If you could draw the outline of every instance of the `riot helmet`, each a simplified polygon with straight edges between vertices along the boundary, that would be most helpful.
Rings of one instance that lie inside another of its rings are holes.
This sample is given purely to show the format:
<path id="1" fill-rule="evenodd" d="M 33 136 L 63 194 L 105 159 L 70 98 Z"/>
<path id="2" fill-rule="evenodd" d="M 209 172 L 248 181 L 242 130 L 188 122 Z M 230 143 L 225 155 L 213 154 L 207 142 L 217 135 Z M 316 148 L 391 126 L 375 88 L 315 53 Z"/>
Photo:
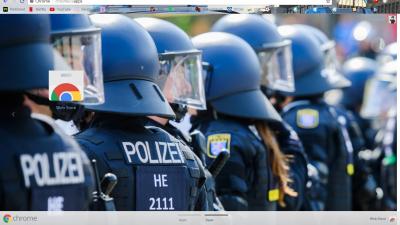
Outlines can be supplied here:
<path id="1" fill-rule="evenodd" d="M 50 42 L 50 21 L 48 15 L 0 15 L 0 29 L 4 32 L 0 37 L 0 77 L 2 77 L 0 84 L 0 91 L 22 92 L 28 90 L 48 87 L 48 75 L 49 71 L 54 69 L 53 51 Z"/>
<path id="2" fill-rule="evenodd" d="M 88 105 L 86 108 L 93 111 L 105 112 L 139 116 L 158 116 L 162 117 L 173 118 L 174 114 L 162 92 L 155 82 L 159 72 L 159 66 L 157 50 L 153 40 L 146 30 L 138 23 L 123 15 L 107 14 L 99 14 L 90 16 L 90 18 L 94 25 L 101 28 L 103 69 L 104 79 L 105 103 L 101 105 Z"/>
<path id="3" fill-rule="evenodd" d="M 245 40 L 254 50 L 257 54 L 259 60 L 263 71 L 261 84 L 271 90 L 291 92 L 295 89 L 292 67 L 292 62 L 291 41 L 282 37 L 279 33 L 275 24 L 259 15 L 242 14 L 240 15 L 227 15 L 218 20 L 212 27 L 212 31 L 221 32 L 225 32 L 233 34 Z"/>
<path id="4" fill-rule="evenodd" d="M 149 33 L 153 39 L 157 48 L 160 66 L 160 69 L 156 81 L 174 110 L 179 120 L 186 112 L 186 107 L 202 110 L 206 109 L 206 105 L 202 72 L 202 67 L 201 52 L 194 47 L 188 35 L 181 29 L 175 25 L 167 21 L 154 18 L 138 18 L 134 20 L 142 25 Z"/>
<path id="5" fill-rule="evenodd" d="M 192 39 L 194 46 L 203 52 L 203 60 L 206 64 L 205 72 L 205 89 L 207 102 L 211 105 L 216 112 L 223 114 L 244 118 L 265 120 L 282 121 L 280 116 L 269 101 L 262 92 L 260 88 L 261 84 L 261 67 L 257 56 L 249 44 L 237 36 L 228 33 L 220 32 L 209 32 L 197 36 Z"/>
<path id="6" fill-rule="evenodd" d="M 375 74 L 378 67 L 377 63 L 373 60 L 365 57 L 356 57 L 348 60 L 343 64 L 342 69 L 342 73 L 351 81 L 352 85 L 343 89 L 341 98 L 340 103 L 347 108 L 355 109 L 361 105 L 363 100 L 363 95 L 365 87 L 366 82 Z"/>
<path id="7" fill-rule="evenodd" d="M 324 66 L 325 64 L 324 70 L 327 75 L 328 79 L 330 79 L 332 83 L 334 83 L 336 88 L 342 88 L 350 86 L 351 82 L 343 76 L 340 72 L 340 67 L 339 62 L 337 58 L 335 46 L 335 41 L 329 39 L 325 33 L 315 27 L 303 24 L 297 24 L 293 25 L 305 30 L 314 36 L 318 41 L 320 45 L 320 49 L 322 50 L 324 59 Z"/>
<path id="8" fill-rule="evenodd" d="M 285 38 L 290 39 L 292 42 L 293 68 L 295 80 L 295 92 L 281 92 L 281 94 L 291 96 L 307 96 L 320 95 L 330 90 L 338 88 L 336 80 L 330 79 L 330 71 L 325 67 L 324 56 L 320 48 L 320 44 L 317 38 L 307 30 L 298 26 L 289 25 L 279 26 L 278 29 L 279 33 Z"/>
<path id="9" fill-rule="evenodd" d="M 65 71 L 74 71 L 82 73 L 80 74 L 69 75 L 72 77 L 66 78 L 66 83 L 64 83 L 49 87 L 50 94 L 49 99 L 52 101 L 61 101 L 66 102 L 73 101 L 84 105 L 91 104 L 102 104 L 104 101 L 103 80 L 101 50 L 101 30 L 92 24 L 88 15 L 66 15 L 58 14 L 50 16 L 51 22 L 51 40 L 54 50 L 56 67 L 60 70 Z M 77 82 L 79 78 L 83 84 L 83 90 L 79 90 L 79 87 L 74 86 L 73 82 Z M 71 79 L 72 83 L 68 83 L 69 79 Z M 54 77 L 54 74 L 49 75 Z"/>

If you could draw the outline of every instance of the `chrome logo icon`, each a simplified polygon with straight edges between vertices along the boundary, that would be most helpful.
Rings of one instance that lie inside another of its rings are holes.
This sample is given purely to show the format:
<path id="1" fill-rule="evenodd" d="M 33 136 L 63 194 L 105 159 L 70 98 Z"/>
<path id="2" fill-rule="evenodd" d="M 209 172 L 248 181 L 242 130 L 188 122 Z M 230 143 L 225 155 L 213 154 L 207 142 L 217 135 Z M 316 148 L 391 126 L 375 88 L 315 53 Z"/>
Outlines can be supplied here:
<path id="1" fill-rule="evenodd" d="M 50 100 L 53 101 L 64 101 L 68 102 L 75 101 L 82 101 L 82 95 L 78 88 L 74 85 L 70 83 L 62 83 L 55 87 L 51 94 L 51 96 Z"/>
<path id="2" fill-rule="evenodd" d="M 4 223 L 8 223 L 12 221 L 12 216 L 9 214 L 5 214 L 3 217 L 3 219 Z"/>

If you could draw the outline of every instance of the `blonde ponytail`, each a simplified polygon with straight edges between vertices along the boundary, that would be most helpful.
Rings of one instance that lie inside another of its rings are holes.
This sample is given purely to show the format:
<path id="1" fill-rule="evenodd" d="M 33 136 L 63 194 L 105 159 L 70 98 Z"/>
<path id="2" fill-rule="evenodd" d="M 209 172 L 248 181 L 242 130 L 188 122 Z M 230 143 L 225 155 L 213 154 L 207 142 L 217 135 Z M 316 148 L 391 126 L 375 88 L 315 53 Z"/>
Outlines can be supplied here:
<path id="1" fill-rule="evenodd" d="M 290 188 L 288 184 L 293 181 L 289 177 L 289 167 L 288 165 L 289 161 L 289 157 L 282 153 L 278 144 L 276 138 L 274 134 L 264 121 L 256 123 L 256 128 L 265 145 L 266 145 L 270 153 L 270 164 L 272 168 L 273 175 L 279 179 L 279 204 L 284 207 L 285 205 L 284 201 L 284 197 L 286 194 L 293 197 L 297 196 L 297 193 L 291 188 Z"/>

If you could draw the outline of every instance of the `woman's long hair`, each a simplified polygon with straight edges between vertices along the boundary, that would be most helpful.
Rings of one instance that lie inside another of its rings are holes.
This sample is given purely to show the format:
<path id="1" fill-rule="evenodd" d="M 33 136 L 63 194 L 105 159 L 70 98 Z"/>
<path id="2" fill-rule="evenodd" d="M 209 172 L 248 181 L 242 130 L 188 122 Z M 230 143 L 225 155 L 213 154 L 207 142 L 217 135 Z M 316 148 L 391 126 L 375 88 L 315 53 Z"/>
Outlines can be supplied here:
<path id="1" fill-rule="evenodd" d="M 288 165 L 290 157 L 282 153 L 276 139 L 275 135 L 265 122 L 256 122 L 256 129 L 270 153 L 270 164 L 272 168 L 273 175 L 278 178 L 279 186 L 279 204 L 284 207 L 285 205 L 284 201 L 284 197 L 286 194 L 293 197 L 297 196 L 297 194 L 288 184 L 293 181 L 289 177 L 289 167 Z"/>

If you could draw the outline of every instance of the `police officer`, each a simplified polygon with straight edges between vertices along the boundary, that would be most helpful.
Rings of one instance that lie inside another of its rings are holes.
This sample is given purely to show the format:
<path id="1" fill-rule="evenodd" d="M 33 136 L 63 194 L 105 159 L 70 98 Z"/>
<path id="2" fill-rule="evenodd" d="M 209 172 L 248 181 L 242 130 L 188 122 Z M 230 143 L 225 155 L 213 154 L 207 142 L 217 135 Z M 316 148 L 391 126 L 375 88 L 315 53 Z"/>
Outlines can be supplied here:
<path id="1" fill-rule="evenodd" d="M 376 163 L 376 159 L 370 157 L 371 151 L 375 148 L 374 138 L 375 140 L 376 130 L 373 126 L 373 120 L 361 117 L 360 110 L 362 105 L 364 92 L 367 81 L 373 77 L 378 67 L 377 63 L 371 59 L 363 57 L 355 57 L 346 61 L 342 67 L 342 72 L 352 83 L 351 87 L 347 87 L 342 90 L 342 96 L 339 102 L 340 105 L 348 115 L 349 121 L 349 132 L 354 148 L 355 170 L 353 178 L 353 210 L 374 210 L 376 203 L 381 197 L 380 191 L 377 180 L 378 178 L 375 168 Z"/>
<path id="2" fill-rule="evenodd" d="M 322 51 L 324 67 L 326 76 L 334 86 L 345 87 L 351 84 L 347 79 L 343 79 L 342 75 L 339 71 L 339 64 L 336 53 L 335 42 L 331 40 L 320 30 L 315 27 L 303 24 L 295 24 L 294 26 L 300 29 L 305 30 L 317 40 L 321 51 Z M 348 173 L 354 180 L 353 171 L 354 164 L 359 167 L 360 163 L 351 163 L 354 161 L 360 162 L 354 159 L 354 149 L 361 150 L 364 146 L 364 140 L 360 133 L 360 129 L 350 113 L 340 107 L 335 107 L 333 115 L 339 122 L 342 136 L 346 144 L 347 152 L 347 157 L 349 162 L 348 167 Z M 337 101 L 336 97 L 339 90 L 331 90 L 323 96 L 328 103 L 333 100 Z M 319 199 L 320 195 L 311 195 L 315 197 L 318 196 L 315 203 L 321 203 Z M 356 171 L 361 171 L 361 169 L 357 167 Z M 322 187 L 319 182 L 319 187 Z M 312 203 L 315 200 L 311 200 Z"/>
<path id="3" fill-rule="evenodd" d="M 359 121 L 354 113 L 350 108 L 356 109 L 361 104 L 356 101 L 357 97 L 361 97 L 363 89 L 363 85 L 360 80 L 364 79 L 360 73 L 354 76 L 348 76 L 351 68 L 363 68 L 366 63 L 370 63 L 368 68 L 374 68 L 375 64 L 373 60 L 367 58 L 361 57 L 354 58 L 349 64 L 345 63 L 344 67 L 340 70 L 335 49 L 335 42 L 331 40 L 320 30 L 314 27 L 306 25 L 294 25 L 301 29 L 305 29 L 317 39 L 324 56 L 325 69 L 329 75 L 328 77 L 333 83 L 343 82 L 336 86 L 343 86 L 342 102 L 346 101 L 345 106 L 337 105 L 335 108 L 335 115 L 341 126 L 341 133 L 348 149 L 348 157 L 353 159 L 353 163 L 348 165 L 349 169 L 348 174 L 352 176 L 352 202 L 354 210 L 367 210 L 368 202 L 373 201 L 376 197 L 376 192 L 377 184 L 374 178 L 366 160 L 360 157 L 360 152 L 366 150 L 366 141 L 359 125 Z M 341 78 L 344 75 L 351 82 L 351 86 L 348 86 L 348 81 Z M 329 94 L 324 96 L 328 102 Z M 338 90 L 333 90 L 334 93 L 341 92 Z M 354 171 L 350 171 L 352 167 L 354 167 Z"/>
<path id="4" fill-rule="evenodd" d="M 93 26 L 88 15 L 77 14 L 69 15 L 58 14 L 50 16 L 51 22 L 51 37 L 52 43 L 57 55 L 67 63 L 64 66 L 63 70 L 82 71 L 84 82 L 84 98 L 80 105 L 74 104 L 74 102 L 51 102 L 50 106 L 53 114 L 53 118 L 57 119 L 56 123 L 65 129 L 71 135 L 76 133 L 85 128 L 84 118 L 85 114 L 82 104 L 100 104 L 104 102 L 102 66 L 101 61 L 101 36 L 100 29 Z"/>
<path id="5" fill-rule="evenodd" d="M 265 121 L 281 121 L 281 118 L 268 100 L 263 94 L 260 89 L 261 68 L 256 55 L 249 44 L 240 38 L 231 34 L 220 32 L 211 32 L 196 36 L 192 40 L 196 48 L 203 52 L 203 56 L 205 75 L 205 87 L 208 106 L 206 111 L 199 111 L 197 116 L 193 117 L 193 126 L 201 130 L 207 136 L 207 152 L 208 160 L 215 159 L 222 151 L 229 151 L 231 156 L 219 175 L 216 179 L 217 194 L 226 210 L 276 210 L 277 202 L 283 203 L 284 195 L 295 195 L 296 193 L 288 186 L 289 178 L 286 158 L 281 152 L 273 134 Z"/>
<path id="6" fill-rule="evenodd" d="M 87 210 L 90 203 L 94 186 L 94 181 L 88 159 L 76 142 L 61 132 L 54 124 L 31 118 L 31 110 L 26 104 L 29 98 L 26 92 L 33 89 L 48 89 L 48 71 L 55 69 L 53 49 L 50 43 L 50 21 L 47 15 L 2 15 L 0 19 L 0 28 L 6 32 L 0 36 L 1 79 L 0 94 L 2 105 L 0 112 L 0 148 L 2 152 L 2 160 L 0 174 L 0 206 L 2 210 L 24 211 L 33 210 L 47 210 L 51 211 L 70 210 Z"/>
<path id="7" fill-rule="evenodd" d="M 283 108 L 283 117 L 297 132 L 303 144 L 310 161 L 318 170 L 325 191 L 320 193 L 324 199 L 324 210 L 351 210 L 351 175 L 353 171 L 352 163 L 352 157 L 349 153 L 342 130 L 341 126 L 337 120 L 337 113 L 335 108 L 327 104 L 323 99 L 323 95 L 326 91 L 337 88 L 343 88 L 342 84 L 349 83 L 349 82 L 334 79 L 330 79 L 330 72 L 325 66 L 323 53 L 320 49 L 320 45 L 317 39 L 305 29 L 294 26 L 282 26 L 277 28 L 282 36 L 292 41 L 293 63 L 295 82 L 295 92 L 282 92 L 282 94 L 288 96 L 286 100 L 291 102 Z M 343 78 L 339 76 L 335 78 Z"/>
<path id="8" fill-rule="evenodd" d="M 176 115 L 175 122 L 180 122 L 187 112 L 188 107 L 195 110 L 204 110 L 206 107 L 202 70 L 201 51 L 195 49 L 189 37 L 185 32 L 175 25 L 164 20 L 153 18 L 136 18 L 135 21 L 142 25 L 149 33 L 155 42 L 157 49 L 161 68 L 158 76 L 155 82 L 159 85 Z M 192 131 L 192 137 L 176 128 L 171 122 L 164 119 L 160 125 L 171 134 L 182 142 L 186 146 L 190 145 L 193 150 L 202 161 L 203 166 L 205 163 L 204 150 L 205 142 L 204 134 L 197 130 Z M 204 170 L 207 176 L 205 187 L 207 195 L 207 199 L 204 210 L 221 210 L 223 208 L 215 194 L 215 181 L 208 170 Z"/>
<path id="9" fill-rule="evenodd" d="M 160 118 L 174 118 L 174 114 L 164 95 L 155 82 L 159 72 L 159 63 L 156 47 L 151 37 L 145 29 L 137 23 L 127 17 L 120 15 L 95 15 L 90 18 L 95 25 L 102 28 L 102 50 L 105 93 L 105 104 L 97 106 L 86 106 L 87 110 L 95 113 L 93 120 L 90 128 L 80 133 L 76 137 L 91 159 L 96 159 L 98 163 L 99 173 L 102 176 L 110 171 L 118 177 L 118 182 L 112 194 L 117 210 L 136 210 L 140 211 L 155 210 L 194 210 L 199 196 L 199 192 L 204 182 L 204 178 L 201 165 L 196 159 L 194 154 L 190 149 L 159 126 L 153 125 Z"/>
<path id="10" fill-rule="evenodd" d="M 57 87 L 58 84 L 50 84 L 51 96 L 48 89 L 33 90 L 28 93 L 30 98 L 29 105 L 32 107 L 36 117 L 42 117 L 40 114 L 45 114 L 50 116 L 57 121 L 54 122 L 67 134 L 71 135 L 79 131 L 81 118 L 84 114 L 83 105 L 88 104 L 100 104 L 104 102 L 104 98 L 101 66 L 100 29 L 93 26 L 90 21 L 89 16 L 85 15 L 65 15 L 59 14 L 50 16 L 51 28 L 51 41 L 53 46 L 54 60 L 55 67 L 59 70 L 64 71 L 72 71 L 76 74 L 64 74 L 62 78 L 58 77 L 54 74 L 50 74 L 50 81 L 61 81 L 61 83 L 69 83 L 79 81 L 83 84 L 73 83 L 78 90 L 80 99 L 65 100 L 64 97 L 70 96 L 68 91 L 60 91 L 60 87 Z M 58 100 L 63 97 L 63 101 Z"/>
<path id="11" fill-rule="evenodd" d="M 381 200 L 376 204 L 371 204 L 371 208 L 374 210 L 397 210 L 397 169 L 396 165 L 397 157 L 397 143 L 396 139 L 397 133 L 397 83 L 396 79 L 397 61 L 395 60 L 382 65 L 378 70 L 375 76 L 369 80 L 365 92 L 365 97 L 361 111 L 361 115 L 371 119 L 380 120 L 381 126 L 378 133 L 375 138 L 376 142 L 376 146 L 372 152 L 365 152 L 365 156 L 376 161 L 373 168 L 377 180 L 381 191 Z"/>
<path id="12" fill-rule="evenodd" d="M 352 83 L 351 87 L 347 87 L 342 90 L 342 96 L 339 103 L 346 109 L 351 112 L 360 128 L 362 132 L 362 135 L 365 141 L 365 147 L 369 149 L 373 148 L 374 137 L 376 133 L 372 127 L 371 121 L 361 117 L 360 112 L 362 106 L 363 100 L 363 96 L 365 88 L 367 81 L 373 77 L 376 72 L 378 68 L 376 61 L 363 57 L 355 57 L 348 60 L 343 64 L 342 68 L 342 72 Z"/>
<path id="13" fill-rule="evenodd" d="M 256 53 L 260 62 L 263 71 L 262 78 L 261 88 L 269 99 L 272 99 L 273 104 L 279 112 L 279 102 L 281 98 L 276 93 L 280 91 L 294 91 L 294 81 L 292 69 L 291 52 L 291 42 L 282 38 L 277 29 L 276 25 L 261 16 L 257 15 L 244 14 L 242 15 L 227 15 L 218 20 L 212 27 L 212 31 L 218 31 L 230 33 L 239 36 L 249 44 Z M 290 177 L 293 182 L 289 185 L 299 194 L 295 197 L 291 197 L 287 196 L 285 200 L 286 206 L 283 210 L 299 210 L 303 203 L 306 186 L 307 176 L 307 162 L 303 147 L 297 135 L 289 125 L 283 121 L 271 124 L 271 127 L 276 134 L 279 145 L 284 154 L 291 155 L 290 166 Z"/>

